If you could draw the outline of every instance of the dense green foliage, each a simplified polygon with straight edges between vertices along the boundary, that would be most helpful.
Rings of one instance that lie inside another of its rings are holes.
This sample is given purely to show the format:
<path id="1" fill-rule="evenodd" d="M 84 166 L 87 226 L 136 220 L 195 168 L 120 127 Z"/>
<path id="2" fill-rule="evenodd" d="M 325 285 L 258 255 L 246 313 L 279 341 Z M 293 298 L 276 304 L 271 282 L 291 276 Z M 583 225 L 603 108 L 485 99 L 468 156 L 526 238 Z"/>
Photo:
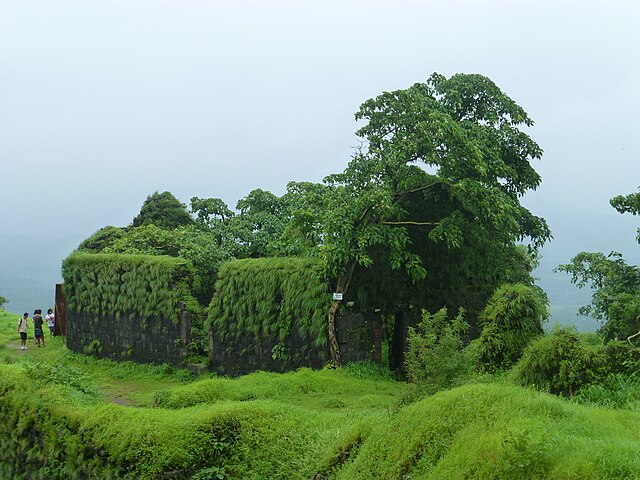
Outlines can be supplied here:
<path id="1" fill-rule="evenodd" d="M 348 259 L 355 258 L 358 264 L 366 266 L 372 262 L 371 247 L 384 245 L 388 249 L 390 265 L 396 269 L 405 267 L 414 279 L 425 275 L 419 258 L 407 251 L 408 225 L 423 226 L 422 235 L 432 241 L 442 241 L 453 248 L 461 247 L 464 232 L 471 226 L 494 236 L 496 244 L 510 245 L 515 239 L 530 238 L 535 246 L 549 239 L 549 231 L 544 221 L 530 214 L 517 200 L 521 195 L 539 185 L 540 178 L 528 161 L 540 158 L 542 150 L 519 128 L 533 123 L 522 109 L 488 79 L 479 75 L 455 75 L 449 79 L 435 73 L 424 83 L 418 83 L 407 89 L 384 93 L 363 103 L 355 117 L 367 123 L 357 132 L 365 143 L 365 148 L 355 156 L 344 172 L 327 178 L 333 199 L 325 227 L 331 235 L 327 235 L 325 253 L 335 275 L 342 272 Z M 426 209 L 435 217 L 428 221 L 417 221 L 407 216 L 404 202 L 415 194 L 441 188 L 441 200 L 449 203 L 445 206 Z M 435 175 L 429 175 L 419 166 L 420 162 L 435 170 Z"/>
<path id="2" fill-rule="evenodd" d="M 185 302 L 190 309 L 197 308 L 189 288 L 193 278 L 193 269 L 186 260 L 162 256 L 74 253 L 64 260 L 62 270 L 64 281 L 64 289 L 67 306 L 72 310 L 99 315 L 104 314 L 118 316 L 126 314 L 144 321 L 156 316 L 174 319 L 177 323 L 180 310 L 179 302 Z"/>
<path id="3" fill-rule="evenodd" d="M 105 228 L 83 243 L 80 250 L 174 256 L 190 260 L 196 271 L 192 292 L 203 306 L 209 303 L 220 264 L 232 258 L 262 258 L 268 256 L 321 258 L 330 290 L 340 293 L 362 313 L 382 308 L 387 314 L 399 313 L 407 304 L 434 312 L 445 306 L 451 311 L 465 307 L 472 337 L 478 334 L 477 316 L 493 291 L 504 282 L 532 284 L 530 275 L 536 250 L 551 237 L 546 222 L 522 206 L 519 199 L 528 191 L 537 188 L 541 180 L 530 162 L 541 158 L 542 150 L 525 132 L 533 123 L 527 113 L 485 76 L 458 74 L 448 78 L 435 73 L 425 81 L 403 90 L 386 92 L 363 103 L 355 116 L 364 123 L 357 133 L 363 142 L 343 172 L 325 177 L 323 184 L 290 182 L 283 197 L 257 188 L 238 201 L 234 212 L 222 199 L 191 197 L 191 213 L 169 192 L 150 194 L 131 226 L 124 229 Z M 341 304 L 336 301 L 327 306 L 327 332 L 333 361 L 340 363 L 334 323 Z M 517 241 L 529 243 L 527 247 L 516 246 Z"/>
<path id="4" fill-rule="evenodd" d="M 148 196 L 141 208 L 140 213 L 132 220 L 132 227 L 138 227 L 144 225 L 152 224 L 162 228 L 173 229 L 179 226 L 189 225 L 194 223 L 186 208 L 174 195 L 167 191 L 160 193 L 156 192 Z"/>
<path id="5" fill-rule="evenodd" d="M 83 251 L 89 253 L 96 253 L 100 252 L 117 240 L 126 234 L 126 229 L 112 226 L 107 226 L 100 229 L 80 243 L 77 249 L 79 251 Z"/>
<path id="6" fill-rule="evenodd" d="M 472 372 L 475 362 L 473 351 L 464 347 L 462 337 L 468 331 L 468 325 L 464 320 L 464 312 L 462 308 L 454 319 L 447 319 L 447 310 L 444 308 L 434 314 L 424 311 L 422 315 L 422 319 L 416 328 L 410 327 L 408 333 L 408 347 L 405 357 L 405 370 L 407 378 L 410 382 L 423 384 L 428 391 L 435 391 L 451 387 L 455 381 Z"/>
<path id="7" fill-rule="evenodd" d="M 110 243 L 101 250 L 104 253 L 117 253 L 151 255 L 164 255 L 182 258 L 188 260 L 194 268 L 194 278 L 192 286 L 193 294 L 203 306 L 210 302 L 218 269 L 222 263 L 232 258 L 230 252 L 224 248 L 220 248 L 215 239 L 210 233 L 193 225 L 178 227 L 172 230 L 163 229 L 153 225 L 146 225 L 136 228 L 128 229 L 124 235 Z"/>
<path id="8" fill-rule="evenodd" d="M 484 370 L 493 371 L 510 368 L 517 362 L 525 348 L 533 338 L 543 333 L 542 323 L 548 316 L 546 296 L 538 289 L 531 286 L 520 284 L 505 284 L 496 290 L 490 299 L 481 315 L 481 323 L 482 331 L 478 341 L 479 363 Z"/>
<path id="9" fill-rule="evenodd" d="M 617 412 L 574 405 L 559 399 L 510 386 L 495 385 L 470 385 L 443 392 L 402 409 L 393 417 L 351 443 L 345 464 L 333 470 L 336 480 L 383 479 L 493 479 L 613 479 L 636 478 L 640 472 L 640 459 L 636 454 L 640 444 L 637 413 Z"/>
<path id="10" fill-rule="evenodd" d="M 543 150 L 523 131 L 533 123 L 524 111 L 487 78 L 480 75 L 455 75 L 449 78 L 434 73 L 428 80 L 405 89 L 384 93 L 363 103 L 355 117 L 366 124 L 357 132 L 363 143 L 343 172 L 325 177 L 326 190 L 319 224 L 322 231 L 320 250 L 334 289 L 355 302 L 357 295 L 349 294 L 352 284 L 356 289 L 369 281 L 367 270 L 376 265 L 385 278 L 392 278 L 387 291 L 391 298 L 400 296 L 410 304 L 434 311 L 444 306 L 455 309 L 462 306 L 470 313 L 472 326 L 478 313 L 494 289 L 504 282 L 527 281 L 521 278 L 507 278 L 505 265 L 513 266 L 520 256 L 515 245 L 517 241 L 528 242 L 533 252 L 551 237 L 545 220 L 531 214 L 520 202 L 522 195 L 538 186 L 541 179 L 529 162 L 541 157 Z M 329 311 L 328 323 L 332 356 L 338 361 L 337 344 L 332 339 L 333 320 L 340 307 L 336 302 Z"/>
<path id="11" fill-rule="evenodd" d="M 295 328 L 297 335 L 315 345 L 326 345 L 326 324 L 325 317 L 330 299 L 327 283 L 323 276 L 322 265 L 318 260 L 297 258 L 263 258 L 230 261 L 222 266 L 216 284 L 216 292 L 211 303 L 208 318 L 216 333 L 221 339 L 229 341 L 244 335 L 250 335 L 258 338 L 269 336 L 283 342 Z"/>
<path id="12" fill-rule="evenodd" d="M 3 305 L 7 303 L 8 301 L 8 299 L 2 296 L 0 296 L 0 310 L 3 306 Z"/>
<path id="13" fill-rule="evenodd" d="M 636 215 L 640 214 L 640 189 L 639 191 L 631 194 L 625 195 L 619 195 L 611 199 L 610 202 L 611 206 L 621 213 L 630 213 Z"/>

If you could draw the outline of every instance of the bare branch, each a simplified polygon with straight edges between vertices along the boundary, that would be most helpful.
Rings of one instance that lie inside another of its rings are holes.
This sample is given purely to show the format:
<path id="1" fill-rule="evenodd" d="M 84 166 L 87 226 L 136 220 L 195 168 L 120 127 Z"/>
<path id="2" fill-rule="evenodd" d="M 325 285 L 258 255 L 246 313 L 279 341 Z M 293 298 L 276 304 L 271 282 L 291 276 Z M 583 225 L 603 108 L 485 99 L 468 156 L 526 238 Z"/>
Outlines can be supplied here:
<path id="1" fill-rule="evenodd" d="M 435 226 L 440 224 L 440 222 L 425 222 L 403 221 L 393 222 L 391 221 L 383 221 L 382 224 L 387 225 L 408 225 Z"/>
<path id="2" fill-rule="evenodd" d="M 410 190 L 402 192 L 396 192 L 393 197 L 398 197 L 421 191 L 426 190 L 436 185 L 441 184 L 445 185 L 452 186 L 452 184 L 443 180 L 441 180 L 436 182 L 420 187 Z"/>

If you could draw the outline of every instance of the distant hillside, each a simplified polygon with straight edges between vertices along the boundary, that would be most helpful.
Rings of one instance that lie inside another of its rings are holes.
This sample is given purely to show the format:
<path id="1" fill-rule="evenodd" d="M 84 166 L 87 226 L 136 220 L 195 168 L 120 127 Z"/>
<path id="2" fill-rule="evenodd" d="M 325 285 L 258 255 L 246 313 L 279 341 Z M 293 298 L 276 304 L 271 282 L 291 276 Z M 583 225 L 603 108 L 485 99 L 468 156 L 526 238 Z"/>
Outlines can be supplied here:
<path id="1" fill-rule="evenodd" d="M 591 302 L 591 290 L 587 288 L 580 289 L 571 283 L 569 274 L 561 272 L 556 273 L 552 270 L 562 263 L 568 263 L 573 256 L 579 252 L 577 250 L 565 251 L 552 243 L 543 249 L 539 268 L 534 272 L 534 276 L 538 278 L 537 284 L 547 293 L 550 301 L 550 310 L 551 316 L 546 327 L 551 328 L 557 324 L 568 325 L 574 325 L 580 332 L 596 331 L 600 325 L 598 321 L 589 316 L 578 315 L 578 308 Z"/>
<path id="2" fill-rule="evenodd" d="M 6 311 L 32 313 L 35 308 L 45 309 L 54 306 L 55 284 L 61 282 L 61 262 L 77 245 L 80 240 L 76 237 L 69 237 L 53 240 L 47 239 L 45 234 L 37 238 L 24 235 L 14 235 L 0 234 L 0 295 L 10 300 L 5 306 Z"/>

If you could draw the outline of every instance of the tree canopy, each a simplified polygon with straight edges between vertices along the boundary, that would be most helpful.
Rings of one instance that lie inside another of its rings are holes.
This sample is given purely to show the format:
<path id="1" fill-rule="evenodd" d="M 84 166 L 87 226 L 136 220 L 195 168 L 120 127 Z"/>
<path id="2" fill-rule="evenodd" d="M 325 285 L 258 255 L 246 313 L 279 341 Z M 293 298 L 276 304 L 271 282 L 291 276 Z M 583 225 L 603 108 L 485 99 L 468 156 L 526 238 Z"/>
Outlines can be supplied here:
<path id="1" fill-rule="evenodd" d="M 541 180 L 529 162 L 541 158 L 542 150 L 522 129 L 534 124 L 525 111 L 506 95 L 489 79 L 480 75 L 455 75 L 448 79 L 434 73 L 425 83 L 418 83 L 407 89 L 384 93 L 363 103 L 355 117 L 366 124 L 358 131 L 363 143 L 343 173 L 329 176 L 325 180 L 328 190 L 327 208 L 322 223 L 320 255 L 325 260 L 336 291 L 346 294 L 357 266 L 367 268 L 382 258 L 390 269 L 406 272 L 406 278 L 417 283 L 429 274 L 427 257 L 419 254 L 420 246 L 438 244 L 440 251 L 455 252 L 452 257 L 456 262 L 460 256 L 476 257 L 475 272 L 473 262 L 459 265 L 460 281 L 489 284 L 487 295 L 496 287 L 502 260 L 516 256 L 515 241 L 528 241 L 533 252 L 550 238 L 551 234 L 544 220 L 531 214 L 519 201 L 524 193 L 537 187 Z M 335 301 L 329 314 L 329 329 L 331 338 L 332 320 L 340 306 Z M 337 344 L 332 343 L 334 357 L 338 362 Z"/>
<path id="2" fill-rule="evenodd" d="M 172 229 L 184 225 L 189 225 L 193 223 L 193 219 L 189 214 L 185 205 L 180 202 L 174 195 L 167 191 L 160 193 L 156 192 L 148 196 L 141 208 L 140 213 L 132 220 L 132 227 L 138 227 L 144 225 L 152 224 L 161 228 Z"/>

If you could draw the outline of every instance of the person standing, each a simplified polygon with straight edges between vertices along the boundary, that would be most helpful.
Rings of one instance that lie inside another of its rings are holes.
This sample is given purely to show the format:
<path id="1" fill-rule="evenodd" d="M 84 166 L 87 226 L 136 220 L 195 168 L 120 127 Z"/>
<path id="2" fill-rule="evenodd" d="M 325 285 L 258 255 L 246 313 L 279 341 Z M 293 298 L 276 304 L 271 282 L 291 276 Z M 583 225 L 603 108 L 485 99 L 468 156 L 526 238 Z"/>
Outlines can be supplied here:
<path id="1" fill-rule="evenodd" d="M 55 321 L 55 315 L 52 309 L 50 308 L 49 307 L 46 317 L 47 324 L 50 332 L 50 337 L 51 339 L 54 333 Z"/>
<path id="2" fill-rule="evenodd" d="M 18 332 L 21 338 L 21 345 L 20 350 L 27 350 L 26 343 L 27 339 L 28 317 L 28 313 L 24 313 L 24 314 L 19 320 L 18 328 Z"/>
<path id="3" fill-rule="evenodd" d="M 34 336 L 38 347 L 40 347 L 42 342 L 43 347 L 45 346 L 45 342 L 43 330 L 43 326 L 44 322 L 41 313 L 41 308 L 34 311 L 33 319 L 34 329 Z"/>

